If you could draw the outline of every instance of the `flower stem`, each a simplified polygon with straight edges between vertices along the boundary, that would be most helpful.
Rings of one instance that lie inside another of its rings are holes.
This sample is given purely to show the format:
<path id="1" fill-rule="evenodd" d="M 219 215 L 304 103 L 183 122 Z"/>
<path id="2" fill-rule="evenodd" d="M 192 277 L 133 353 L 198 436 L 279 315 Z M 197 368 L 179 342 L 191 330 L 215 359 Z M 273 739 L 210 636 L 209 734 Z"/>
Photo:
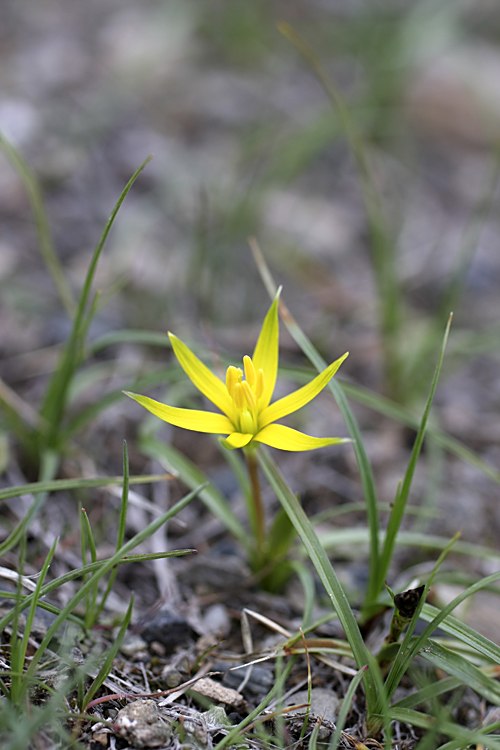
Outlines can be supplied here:
<path id="1" fill-rule="evenodd" d="M 245 451 L 254 504 L 255 520 L 255 525 L 254 529 L 256 546 L 255 564 L 257 569 L 261 567 L 264 563 L 265 551 L 264 547 L 265 541 L 265 521 L 260 482 L 258 471 L 258 466 L 255 449 Z"/>

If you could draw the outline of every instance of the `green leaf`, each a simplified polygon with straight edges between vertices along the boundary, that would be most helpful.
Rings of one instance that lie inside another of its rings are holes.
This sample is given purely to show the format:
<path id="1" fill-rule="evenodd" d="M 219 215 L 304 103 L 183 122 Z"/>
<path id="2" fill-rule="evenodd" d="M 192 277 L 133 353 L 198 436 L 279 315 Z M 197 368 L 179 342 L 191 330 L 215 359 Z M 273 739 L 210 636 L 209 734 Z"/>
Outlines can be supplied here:
<path id="1" fill-rule="evenodd" d="M 330 598 L 351 647 L 358 669 L 368 664 L 377 669 L 373 658 L 364 643 L 357 623 L 346 596 L 330 562 L 310 522 L 295 495 L 289 488 L 268 452 L 261 449 L 257 453 L 260 466 L 263 471 L 300 537 L 315 568 Z M 373 710 L 377 696 L 374 678 L 371 669 L 363 675 L 363 681 L 369 714 Z"/>
<path id="2" fill-rule="evenodd" d="M 379 561 L 379 533 L 380 529 L 376 490 L 373 475 L 357 421 L 337 380 L 333 379 L 329 382 L 328 387 L 332 393 L 342 414 L 352 440 L 364 493 L 369 530 L 370 542 L 369 579 L 367 589 L 367 601 L 372 601 L 376 599 L 378 582 L 377 575 Z M 280 299 L 279 310 L 282 320 L 293 338 L 319 373 L 328 365 L 303 332 Z M 277 288 L 260 250 L 255 240 L 251 240 L 251 246 L 255 261 L 264 284 L 270 296 L 274 299 Z"/>
<path id="3" fill-rule="evenodd" d="M 188 487 L 193 488 L 210 481 L 208 477 L 192 462 L 173 446 L 150 437 L 143 437 L 140 442 L 141 449 L 148 455 L 166 464 L 176 472 L 183 483 Z M 220 522 L 224 525 L 242 545 L 244 549 L 248 552 L 251 546 L 248 533 L 240 523 L 222 494 L 212 483 L 199 492 L 199 498 Z"/>
<path id="4" fill-rule="evenodd" d="M 41 417 L 45 420 L 48 426 L 46 433 L 41 435 L 41 447 L 57 448 L 62 420 L 65 412 L 70 384 L 76 369 L 80 362 L 82 356 L 86 326 L 88 321 L 87 314 L 87 307 L 97 264 L 115 218 L 124 200 L 136 179 L 151 159 L 149 156 L 134 173 L 128 182 L 115 205 L 98 242 L 91 260 L 84 283 L 74 318 L 70 335 L 65 345 L 58 365 L 49 382 L 40 412 Z"/>
<path id="5" fill-rule="evenodd" d="M 392 558 L 397 537 L 403 517 L 417 463 L 422 446 L 427 423 L 442 364 L 447 341 L 451 324 L 452 316 L 450 315 L 444 336 L 435 372 L 426 404 L 405 475 L 396 496 L 388 524 L 377 572 L 376 590 L 378 594 L 382 590 Z"/>

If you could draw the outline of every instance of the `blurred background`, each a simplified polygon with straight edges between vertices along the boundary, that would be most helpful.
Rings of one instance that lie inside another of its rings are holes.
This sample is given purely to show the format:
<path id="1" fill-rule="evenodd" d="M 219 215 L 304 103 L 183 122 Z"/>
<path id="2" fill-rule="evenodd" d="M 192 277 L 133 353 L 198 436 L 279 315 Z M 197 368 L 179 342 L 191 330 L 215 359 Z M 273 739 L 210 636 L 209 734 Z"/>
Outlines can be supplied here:
<path id="1" fill-rule="evenodd" d="M 149 154 L 154 155 L 122 205 L 99 264 L 96 285 L 103 291 L 89 339 L 123 329 L 173 331 L 187 340 L 238 358 L 251 350 L 269 301 L 249 248 L 248 237 L 255 236 L 294 316 L 329 362 L 350 349 L 341 376 L 420 413 L 427 392 L 450 309 L 456 314 L 436 405 L 441 427 L 468 445 L 496 472 L 500 460 L 499 381 L 500 245 L 498 201 L 498 148 L 500 133 L 500 8 L 497 0 L 202 0 L 129 1 L 3 0 L 0 27 L 0 130 L 29 164 L 41 184 L 55 249 L 74 293 L 78 295 L 94 248 L 112 208 L 131 174 Z M 35 409 L 70 324 L 41 255 L 29 194 L 4 151 L 0 156 L 0 347 L 4 385 Z M 500 532 L 497 484 L 469 464 L 450 459 L 440 481 L 441 531 L 464 529 L 470 538 L 496 546 Z M 390 501 L 408 456 L 413 433 L 359 404 L 357 411 L 385 501 Z M 98 417 L 94 426 L 116 446 L 100 454 L 99 470 L 120 473 L 121 441 L 135 406 L 121 401 Z M 104 385 L 111 388 L 170 356 L 164 349 L 149 351 L 130 343 L 111 350 L 115 368 Z M 320 434 L 346 434 L 339 416 L 332 429 L 320 407 L 312 407 L 305 427 Z M 306 361 L 283 331 L 283 364 L 305 366 Z M 331 475 L 315 481 L 331 494 Z M 356 473 L 346 457 L 342 471 Z M 86 400 L 96 397 L 87 380 Z M 302 459 L 293 457 L 298 476 Z"/>

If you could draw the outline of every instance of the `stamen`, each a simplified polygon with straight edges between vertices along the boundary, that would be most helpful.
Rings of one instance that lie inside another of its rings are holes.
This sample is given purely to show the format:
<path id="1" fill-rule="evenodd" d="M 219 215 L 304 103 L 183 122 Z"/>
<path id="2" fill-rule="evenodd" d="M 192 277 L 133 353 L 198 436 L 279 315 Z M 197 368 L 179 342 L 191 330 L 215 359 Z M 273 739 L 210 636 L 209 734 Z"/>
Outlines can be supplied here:
<path id="1" fill-rule="evenodd" d="M 234 386 L 232 398 L 237 409 L 240 410 L 242 409 L 245 403 L 244 393 L 242 383 L 237 382 Z"/>
<path id="2" fill-rule="evenodd" d="M 256 398 L 259 399 L 263 395 L 265 386 L 264 373 L 262 369 L 259 369 L 256 374 L 256 385 L 255 390 Z"/>
<path id="3" fill-rule="evenodd" d="M 253 387 L 255 382 L 256 377 L 255 368 L 253 364 L 252 360 L 247 354 L 243 358 L 244 367 L 245 375 L 246 380 L 251 387 Z"/>
<path id="4" fill-rule="evenodd" d="M 233 397 L 234 387 L 237 381 L 236 374 L 236 368 L 233 366 L 228 366 L 226 373 L 226 387 L 228 391 L 230 396 Z"/>
<path id="5" fill-rule="evenodd" d="M 256 400 L 249 383 L 248 380 L 241 382 L 241 387 L 247 404 L 249 409 L 253 409 L 256 404 Z"/>

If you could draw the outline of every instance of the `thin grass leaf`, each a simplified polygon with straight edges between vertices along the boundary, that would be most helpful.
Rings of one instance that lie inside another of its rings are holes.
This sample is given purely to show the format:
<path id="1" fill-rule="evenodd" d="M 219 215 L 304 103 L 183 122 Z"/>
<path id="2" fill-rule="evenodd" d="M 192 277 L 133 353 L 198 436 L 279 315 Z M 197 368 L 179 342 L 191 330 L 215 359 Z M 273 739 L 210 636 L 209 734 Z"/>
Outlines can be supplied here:
<path id="1" fill-rule="evenodd" d="M 500 646 L 487 638 L 466 624 L 449 614 L 444 621 L 440 623 L 440 629 L 452 637 L 473 648 L 476 652 L 500 665 Z M 427 622 L 431 622 L 440 612 L 437 608 L 429 604 L 425 604 L 421 613 L 421 618 Z"/>
<path id="2" fill-rule="evenodd" d="M 20 650 L 21 650 L 23 661 L 25 660 L 33 624 L 43 585 L 46 576 L 60 539 L 56 538 L 47 555 L 37 580 L 36 587 L 31 598 L 32 599 L 24 628 L 24 632 Z"/>
<path id="3" fill-rule="evenodd" d="M 394 703 L 391 708 L 413 708 L 422 704 L 422 703 L 429 702 L 445 693 L 450 692 L 462 684 L 461 680 L 455 677 L 446 677 L 430 684 L 414 692 L 402 699 Z"/>
<path id="4" fill-rule="evenodd" d="M 172 507 L 171 509 L 155 520 L 130 540 L 112 557 L 108 560 L 95 572 L 93 577 L 84 584 L 71 599 L 48 629 L 39 647 L 33 656 L 26 674 L 27 683 L 33 676 L 39 661 L 57 630 L 82 599 L 86 596 L 88 591 L 96 584 L 94 579 L 101 578 L 109 572 L 133 549 L 152 534 L 171 518 L 179 512 L 203 489 L 203 485 L 193 490 Z"/>
<path id="5" fill-rule="evenodd" d="M 310 570 L 300 561 L 292 558 L 289 562 L 290 567 L 296 574 L 302 586 L 304 594 L 304 600 L 302 616 L 302 629 L 305 633 L 310 628 L 316 596 L 314 579 Z"/>
<path id="6" fill-rule="evenodd" d="M 44 597 L 66 583 L 82 577 L 89 573 L 93 574 L 109 562 L 109 558 L 95 563 L 91 563 L 83 567 L 68 572 L 50 582 L 45 584 L 41 592 L 41 596 Z M 180 556 L 196 553 L 196 549 L 182 549 L 169 552 L 150 553 L 140 554 L 128 554 L 116 562 L 116 566 L 128 563 L 147 562 L 154 560 Z M 61 610 L 43 601 L 39 601 L 37 605 L 59 616 Z M 13 614 L 12 610 L 0 619 L 0 630 L 3 630 L 12 620 Z M 21 605 L 21 611 L 28 607 L 31 603 L 33 594 L 23 597 Z M 12 592 L 2 592 L 0 594 L 2 598 L 11 599 L 15 599 L 17 595 Z M 81 619 L 73 615 L 68 615 L 68 619 L 73 618 L 74 622 L 83 628 L 84 623 Z"/>
<path id="7" fill-rule="evenodd" d="M 228 450 L 222 445 L 221 439 L 217 439 L 217 444 L 220 450 L 221 455 L 230 467 L 237 480 L 242 493 L 245 499 L 248 516 L 251 519 L 255 517 L 255 508 L 247 465 L 238 451 Z M 254 519 L 251 523 L 255 523 Z"/>
<path id="8" fill-rule="evenodd" d="M 418 429 L 419 419 L 411 411 L 391 400 L 381 395 L 355 384 L 339 381 L 340 386 L 344 393 L 354 401 L 372 409 L 376 412 L 414 429 Z M 457 439 L 443 432 L 430 423 L 427 428 L 427 434 L 432 436 L 433 440 L 452 454 L 473 466 L 494 481 L 500 484 L 500 472 L 482 459 Z"/>
<path id="9" fill-rule="evenodd" d="M 45 482 L 38 482 L 15 486 L 0 490 L 0 502 L 9 499 L 24 495 L 46 493 L 67 490 L 97 488 L 112 485 L 121 485 L 125 479 L 121 476 L 71 479 L 52 480 Z M 150 483 L 162 481 L 172 476 L 164 473 L 160 474 L 132 476 L 129 480 L 132 485 L 150 484 Z"/>
<path id="10" fill-rule="evenodd" d="M 302 541 L 313 564 L 330 598 L 351 647 L 358 669 L 374 661 L 364 643 L 357 623 L 343 589 L 324 550 L 305 513 L 294 494 L 287 485 L 278 468 L 267 451 L 259 449 L 258 454 L 259 464 L 270 484 L 288 515 Z M 373 676 L 368 672 L 363 674 L 363 681 L 369 714 L 374 709 L 377 695 Z"/>
<path id="11" fill-rule="evenodd" d="M 308 746 L 308 750 L 317 750 L 317 742 L 321 725 L 321 719 L 318 719 L 315 724 L 309 740 Z"/>
<path id="12" fill-rule="evenodd" d="M 356 559 L 359 559 L 362 546 L 368 547 L 370 540 L 369 528 L 363 527 L 357 527 L 328 531 L 317 534 L 326 550 L 341 548 L 343 553 L 347 554 L 351 550 L 355 549 Z M 419 547 L 423 549 L 434 550 L 444 549 L 449 542 L 447 538 L 424 533 L 403 530 L 399 532 L 395 542 L 396 546 L 407 547 Z M 454 546 L 454 553 L 485 560 L 499 562 L 500 554 L 498 550 L 467 542 L 459 541 Z M 383 543 L 384 535 L 381 531 L 380 538 Z"/>
<path id="13" fill-rule="evenodd" d="M 431 730 L 437 734 L 443 734 L 455 739 L 458 744 L 453 743 L 448 743 L 440 746 L 439 750 L 458 748 L 462 749 L 471 745 L 481 746 L 490 750 L 500 750 L 500 737 L 496 736 L 488 736 L 487 731 L 477 730 L 471 730 L 450 721 L 441 720 L 432 716 L 408 709 L 396 708 L 390 708 L 391 718 L 396 721 Z"/>
<path id="14" fill-rule="evenodd" d="M 209 478 L 192 462 L 179 451 L 169 444 L 161 442 L 151 437 L 145 437 L 140 440 L 141 451 L 174 469 L 181 481 L 188 487 L 192 488 L 210 482 Z M 199 494 L 200 499 L 210 511 L 231 533 L 240 543 L 244 549 L 248 552 L 251 546 L 248 533 L 236 517 L 223 495 L 213 484 L 209 483 Z"/>
<path id="15" fill-rule="evenodd" d="M 68 441 L 76 434 L 80 432 L 108 407 L 116 403 L 124 398 L 122 388 L 118 388 L 93 401 L 91 404 L 83 408 L 68 420 L 66 424 L 62 426 L 61 432 L 62 440 Z M 184 377 L 180 368 L 171 366 L 168 368 L 163 367 L 154 371 L 127 384 L 124 389 L 133 392 L 141 392 L 154 386 L 176 381 Z"/>
<path id="16" fill-rule="evenodd" d="M 108 676 L 113 665 L 113 661 L 121 646 L 132 617 L 134 598 L 132 597 L 118 633 L 111 648 L 107 651 L 105 659 L 97 675 L 86 693 L 80 706 L 80 711 L 84 712 L 87 706 L 93 698 L 96 693 L 100 688 Z"/>
<path id="17" fill-rule="evenodd" d="M 396 540 L 404 513 L 411 487 L 415 470 L 422 446 L 428 419 L 441 368 L 452 319 L 451 314 L 446 328 L 435 372 L 427 401 L 425 406 L 420 425 L 414 444 L 406 472 L 402 482 L 400 490 L 397 494 L 389 520 L 377 572 L 377 595 L 382 590 L 393 555 Z M 367 599 L 366 606 L 370 607 L 373 603 Z"/>
<path id="18" fill-rule="evenodd" d="M 42 436 L 42 447 L 50 449 L 57 448 L 60 429 L 66 406 L 69 388 L 72 378 L 81 358 L 84 342 L 83 336 L 86 325 L 86 310 L 97 264 L 115 218 L 124 200 L 136 179 L 151 159 L 149 156 L 134 173 L 128 182 L 115 205 L 98 242 L 89 266 L 74 318 L 71 332 L 63 350 L 59 364 L 50 381 L 41 407 L 40 414 L 49 425 L 47 433 Z"/>
<path id="19" fill-rule="evenodd" d="M 386 681 L 386 688 L 389 695 L 392 696 L 403 675 L 411 662 L 416 656 L 420 649 L 425 648 L 427 642 L 437 627 L 441 625 L 456 607 L 464 600 L 483 588 L 500 579 L 500 571 L 482 579 L 469 587 L 463 592 L 456 597 L 433 618 L 421 634 L 416 638 L 414 638 L 405 650 L 402 650 L 406 643 L 404 641 Z"/>
<path id="20" fill-rule="evenodd" d="M 5 137 L 1 132 L 0 134 L 0 146 L 22 180 L 30 201 L 31 208 L 35 221 L 41 253 L 63 305 L 70 318 L 74 317 L 76 307 L 72 293 L 59 260 L 55 252 L 41 190 L 39 183 L 34 173 L 18 151 Z"/>
<path id="21" fill-rule="evenodd" d="M 419 654 L 437 668 L 460 680 L 465 685 L 470 687 L 492 704 L 496 705 L 500 705 L 500 686 L 498 682 L 480 670 L 467 659 L 433 640 L 430 640 L 426 646 L 420 649 Z"/>
<path id="22" fill-rule="evenodd" d="M 347 718 L 348 714 L 351 709 L 352 702 L 356 691 L 362 679 L 364 673 L 368 668 L 367 664 L 358 671 L 351 681 L 343 699 L 341 709 L 337 718 L 335 732 L 334 732 L 329 746 L 329 750 L 337 750 Z"/>
<path id="23" fill-rule="evenodd" d="M 396 272 L 397 267 L 394 242 L 390 236 L 388 225 L 380 200 L 376 182 L 371 173 L 370 164 L 362 138 L 339 89 L 331 74 L 320 61 L 314 51 L 288 23 L 283 22 L 278 25 L 279 30 L 290 42 L 303 58 L 318 79 L 338 115 L 346 139 L 354 158 L 362 197 L 367 217 L 370 233 L 373 265 L 378 294 L 378 307 L 386 376 L 390 391 L 395 392 L 399 385 L 401 364 L 397 350 L 396 337 L 404 317 L 402 311 L 402 295 Z"/>
<path id="24" fill-rule="evenodd" d="M 343 416 L 350 436 L 353 441 L 353 447 L 356 458 L 364 495 L 370 536 L 369 565 L 369 578 L 367 588 L 367 600 L 374 600 L 377 595 L 377 573 L 379 562 L 379 541 L 380 525 L 377 498 L 373 474 L 357 422 L 344 394 L 336 379 L 334 377 L 327 386 L 332 393 Z M 279 302 L 279 310 L 282 320 L 293 338 L 319 373 L 328 365 L 300 328 L 284 304 L 282 297 Z M 251 239 L 250 243 L 253 255 L 262 280 L 271 298 L 275 298 L 277 291 L 277 287 L 255 239 Z"/>
<path id="25" fill-rule="evenodd" d="M 90 559 L 92 563 L 97 562 L 97 553 L 92 531 L 86 511 L 83 507 L 81 510 L 81 518 L 83 527 L 81 531 L 82 553 L 82 562 L 84 566 L 86 562 L 86 550 L 87 544 L 90 554 Z M 93 618 L 93 613 L 95 612 L 99 585 L 99 580 L 96 579 L 94 587 L 89 590 L 88 596 L 86 601 L 85 618 L 85 625 L 87 630 L 92 626 Z"/>
<path id="26" fill-rule="evenodd" d="M 278 675 L 272 689 L 256 708 L 252 711 L 219 742 L 214 748 L 214 750 L 220 750 L 229 745 L 237 743 L 239 735 L 243 733 L 244 729 L 256 719 L 274 697 L 281 692 L 286 681 L 295 663 L 295 659 L 292 657 L 280 675 Z"/>
<path id="27" fill-rule="evenodd" d="M 22 593 L 22 586 L 21 577 L 23 573 L 25 564 L 26 544 L 26 537 L 22 537 L 19 544 L 18 565 L 20 575 L 17 580 L 15 602 L 12 612 L 12 630 L 10 640 L 10 663 L 11 675 L 9 696 L 12 704 L 17 705 L 22 697 L 22 687 L 24 663 L 25 652 L 21 649 L 21 639 L 19 635 L 20 618 L 24 597 Z"/>
<path id="28" fill-rule="evenodd" d="M 426 631 L 412 641 L 412 636 L 424 605 L 425 600 L 432 584 L 439 569 L 452 547 L 456 544 L 459 534 L 456 534 L 441 553 L 428 579 L 411 621 L 408 626 L 400 647 L 385 683 L 386 696 L 390 699 L 393 695 L 402 678 L 419 649 L 426 646 L 429 635 Z"/>
<path id="29" fill-rule="evenodd" d="M 116 547 L 117 553 L 124 544 L 128 506 L 129 488 L 130 483 L 128 450 L 126 441 L 124 441 L 123 450 L 123 483 L 122 492 Z M 94 622 L 97 620 L 104 607 L 108 597 L 112 589 L 118 570 L 116 567 L 110 575 L 105 592 L 104 592 L 94 618 Z"/>
<path id="30" fill-rule="evenodd" d="M 124 329 L 107 333 L 95 339 L 87 344 L 86 350 L 88 356 L 92 356 L 109 347 L 125 343 L 127 344 L 132 343 L 141 344 L 145 346 L 157 346 L 171 349 L 170 341 L 167 334 L 159 332 L 129 329 Z"/>

